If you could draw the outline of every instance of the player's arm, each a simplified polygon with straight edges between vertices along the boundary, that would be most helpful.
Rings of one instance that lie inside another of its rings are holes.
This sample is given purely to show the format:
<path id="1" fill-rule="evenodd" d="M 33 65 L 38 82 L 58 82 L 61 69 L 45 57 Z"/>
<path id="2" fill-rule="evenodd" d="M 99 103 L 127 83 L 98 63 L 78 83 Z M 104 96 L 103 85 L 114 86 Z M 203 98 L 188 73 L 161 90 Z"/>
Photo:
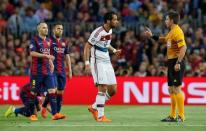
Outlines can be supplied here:
<path id="1" fill-rule="evenodd" d="M 53 61 L 55 59 L 54 56 L 40 53 L 33 51 L 31 51 L 30 54 L 32 57 L 44 58 L 51 59 Z"/>
<path id="2" fill-rule="evenodd" d="M 55 72 L 54 71 L 54 65 L 52 59 L 49 59 L 49 64 L 51 73 Z"/>
<path id="3" fill-rule="evenodd" d="M 40 53 L 33 51 L 31 51 L 30 54 L 32 57 L 45 58 L 48 56 L 45 54 Z"/>
<path id="4" fill-rule="evenodd" d="M 147 27 L 146 28 L 145 35 L 150 38 L 155 39 L 153 40 L 165 43 L 166 42 L 166 38 L 164 36 L 154 35 L 151 30 Z"/>
<path id="5" fill-rule="evenodd" d="M 68 76 L 70 80 L 72 78 L 72 74 L 71 61 L 69 53 L 70 54 L 69 48 L 68 41 L 64 42 L 66 43 L 66 46 L 64 54 L 65 54 L 65 59 L 66 65 L 68 68 Z"/>
<path id="6" fill-rule="evenodd" d="M 88 42 L 85 44 L 84 51 L 84 57 L 85 65 L 85 69 L 86 73 L 90 73 L 90 64 L 89 60 L 90 56 L 90 52 L 93 45 Z"/>
<path id="7" fill-rule="evenodd" d="M 71 64 L 70 55 L 68 54 L 66 54 L 65 61 L 66 59 L 66 64 L 69 70 L 68 73 L 69 71 L 69 79 L 73 78 L 72 77 L 72 73 Z"/>
<path id="8" fill-rule="evenodd" d="M 85 62 L 89 62 L 90 54 L 91 49 L 93 45 L 88 42 L 85 44 L 84 51 L 84 58 Z"/>
<path id="9" fill-rule="evenodd" d="M 110 51 L 117 55 L 120 55 L 121 51 L 121 50 L 118 49 L 118 50 L 113 47 L 110 45 L 109 44 L 108 48 Z"/>

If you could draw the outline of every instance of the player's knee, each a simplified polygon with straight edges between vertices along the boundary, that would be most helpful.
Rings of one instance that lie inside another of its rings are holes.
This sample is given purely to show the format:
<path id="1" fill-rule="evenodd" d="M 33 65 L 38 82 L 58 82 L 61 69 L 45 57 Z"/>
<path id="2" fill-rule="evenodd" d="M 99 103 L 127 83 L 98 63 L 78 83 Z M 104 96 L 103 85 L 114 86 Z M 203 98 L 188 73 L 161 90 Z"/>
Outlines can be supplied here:
<path id="1" fill-rule="evenodd" d="M 64 91 L 62 90 L 57 90 L 57 94 L 63 94 Z"/>
<path id="2" fill-rule="evenodd" d="M 107 86 L 105 85 L 98 85 L 98 89 L 101 93 L 102 92 L 106 93 L 107 90 Z"/>
<path id="3" fill-rule="evenodd" d="M 56 89 L 48 89 L 48 93 L 51 94 L 52 93 L 56 93 Z"/>

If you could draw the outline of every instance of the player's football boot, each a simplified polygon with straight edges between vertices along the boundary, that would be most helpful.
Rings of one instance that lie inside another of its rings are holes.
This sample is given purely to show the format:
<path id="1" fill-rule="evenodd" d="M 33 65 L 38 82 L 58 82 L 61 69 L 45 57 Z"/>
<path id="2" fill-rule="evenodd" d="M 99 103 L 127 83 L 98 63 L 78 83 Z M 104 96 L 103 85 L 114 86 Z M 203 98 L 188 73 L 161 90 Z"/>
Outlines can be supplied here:
<path id="1" fill-rule="evenodd" d="M 161 122 L 176 122 L 178 121 L 174 118 L 170 116 L 167 117 L 161 120 Z"/>
<path id="2" fill-rule="evenodd" d="M 57 120 L 66 118 L 64 117 L 66 116 L 59 114 L 61 113 L 56 113 L 56 114 L 52 116 L 52 120 Z"/>
<path id="3" fill-rule="evenodd" d="M 15 107 L 14 106 L 10 106 L 5 113 L 4 116 L 7 117 L 11 116 L 14 112 Z"/>
<path id="4" fill-rule="evenodd" d="M 47 109 L 43 107 L 42 106 L 41 115 L 44 119 L 45 118 L 47 117 Z"/>
<path id="5" fill-rule="evenodd" d="M 62 119 L 66 118 L 66 116 L 60 113 L 57 114 L 60 116 L 61 120 Z"/>
<path id="6" fill-rule="evenodd" d="M 36 115 L 31 115 L 29 119 L 32 121 L 37 121 L 38 119 Z"/>
<path id="7" fill-rule="evenodd" d="M 91 114 L 92 113 L 94 119 L 97 121 L 98 117 L 98 111 L 96 109 L 92 108 L 91 104 L 89 107 L 88 105 L 88 110 Z"/>
<path id="8" fill-rule="evenodd" d="M 108 119 L 105 115 L 97 119 L 97 122 L 111 122 L 113 120 Z"/>
<path id="9" fill-rule="evenodd" d="M 178 122 L 184 122 L 186 120 L 182 118 L 178 115 L 177 119 L 175 120 Z"/>

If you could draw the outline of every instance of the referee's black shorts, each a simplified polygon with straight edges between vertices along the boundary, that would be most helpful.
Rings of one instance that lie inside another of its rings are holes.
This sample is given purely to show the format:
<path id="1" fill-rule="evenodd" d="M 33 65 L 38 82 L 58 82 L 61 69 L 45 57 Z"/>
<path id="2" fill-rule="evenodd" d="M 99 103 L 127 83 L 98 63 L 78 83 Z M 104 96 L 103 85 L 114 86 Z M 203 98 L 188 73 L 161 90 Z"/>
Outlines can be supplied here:
<path id="1" fill-rule="evenodd" d="M 167 77 L 168 81 L 168 86 L 174 86 L 178 87 L 178 86 L 182 85 L 182 81 L 184 76 L 185 67 L 185 63 L 183 59 L 180 65 L 180 69 L 179 71 L 175 71 L 174 67 L 177 61 L 177 58 L 174 59 L 168 59 L 167 65 L 168 69 Z"/>

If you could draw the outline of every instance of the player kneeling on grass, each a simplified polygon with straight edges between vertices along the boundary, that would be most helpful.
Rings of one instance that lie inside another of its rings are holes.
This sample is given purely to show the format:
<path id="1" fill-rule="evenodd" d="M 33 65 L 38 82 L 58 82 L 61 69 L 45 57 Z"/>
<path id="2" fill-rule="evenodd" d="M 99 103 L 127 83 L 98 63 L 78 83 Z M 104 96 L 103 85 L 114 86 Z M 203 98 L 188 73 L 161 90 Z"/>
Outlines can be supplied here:
<path id="1" fill-rule="evenodd" d="M 17 117 L 19 113 L 20 114 L 27 117 L 31 117 L 31 116 L 33 113 L 33 109 L 34 109 L 35 114 L 34 112 L 34 114 L 37 115 L 37 112 L 40 111 L 41 107 L 40 109 L 39 101 L 37 97 L 38 96 L 35 96 L 31 95 L 31 88 L 30 84 L 31 83 L 27 84 L 21 88 L 20 93 L 20 98 L 22 101 L 24 105 L 25 106 L 18 108 L 13 107 L 15 106 L 10 106 L 6 112 L 5 113 L 5 117 L 8 117 L 12 115 L 13 114 L 15 114 Z M 34 103 L 35 107 L 33 108 L 33 107 L 32 108 L 33 104 L 32 105 L 30 99 L 34 99 L 35 105 Z"/>

